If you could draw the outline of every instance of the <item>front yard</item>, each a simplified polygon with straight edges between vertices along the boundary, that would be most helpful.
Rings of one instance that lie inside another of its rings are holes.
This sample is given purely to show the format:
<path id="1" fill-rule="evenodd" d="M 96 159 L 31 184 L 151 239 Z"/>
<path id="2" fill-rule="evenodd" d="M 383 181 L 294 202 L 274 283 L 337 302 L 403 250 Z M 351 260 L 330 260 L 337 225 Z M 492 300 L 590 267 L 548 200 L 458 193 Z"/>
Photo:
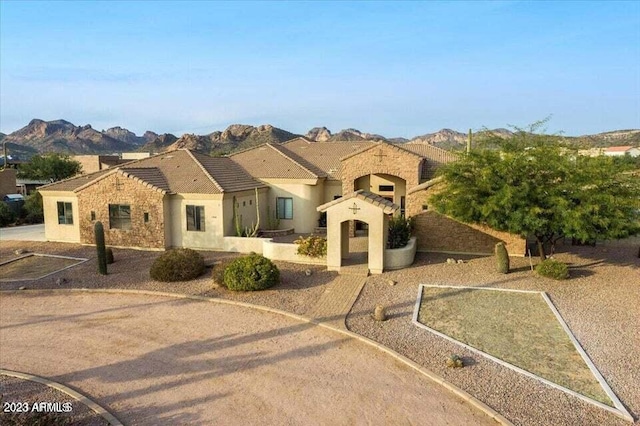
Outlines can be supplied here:
<path id="1" fill-rule="evenodd" d="M 546 292 L 579 342 L 615 393 L 636 418 L 640 412 L 640 363 L 638 359 L 640 344 L 640 264 L 637 254 L 640 241 L 635 241 L 586 247 L 566 247 L 555 257 L 570 264 L 572 279 L 558 282 L 531 273 L 528 259 L 512 257 L 512 272 L 506 275 L 495 273 L 495 259 L 488 257 L 455 256 L 442 254 L 418 254 L 411 268 L 370 277 L 347 318 L 347 325 L 350 330 L 379 342 L 408 357 L 478 398 L 518 425 L 625 425 L 629 423 L 604 410 L 496 363 L 413 324 L 412 319 L 419 284 L 505 288 Z M 13 252 L 19 248 L 39 253 L 89 258 L 87 262 L 34 281 L 0 282 L 0 290 L 15 290 L 22 286 L 32 289 L 57 288 L 113 288 L 161 291 L 225 298 L 272 307 L 304 315 L 312 311 L 328 284 L 337 276 L 323 267 L 276 262 L 282 273 L 282 283 L 268 290 L 248 293 L 235 293 L 213 285 L 210 269 L 198 279 L 186 282 L 162 283 L 149 279 L 149 267 L 159 252 L 114 249 L 116 262 L 109 266 L 109 276 L 98 276 L 94 247 L 57 243 L 1 241 L 0 258 L 6 260 L 16 256 Z M 448 369 L 444 362 L 451 354 L 460 354 L 468 365 L 461 369 Z M 370 317 L 376 304 L 386 305 L 389 321 L 377 322 Z M 201 252 L 208 264 L 237 254 L 218 252 Z M 465 263 L 447 264 L 447 257 L 465 259 Z M 313 272 L 310 277 L 304 273 L 308 268 Z"/>

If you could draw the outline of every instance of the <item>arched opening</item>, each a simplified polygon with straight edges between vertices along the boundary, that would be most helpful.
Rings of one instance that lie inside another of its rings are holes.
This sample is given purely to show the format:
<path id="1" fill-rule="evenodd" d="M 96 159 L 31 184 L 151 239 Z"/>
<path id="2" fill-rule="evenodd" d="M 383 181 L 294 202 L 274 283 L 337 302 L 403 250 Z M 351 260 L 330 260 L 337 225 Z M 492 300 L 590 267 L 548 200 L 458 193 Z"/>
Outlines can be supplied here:
<path id="1" fill-rule="evenodd" d="M 369 234 L 368 230 L 369 226 L 367 222 L 359 220 L 351 221 L 346 220 L 340 224 L 341 266 L 342 268 L 346 267 L 352 271 L 357 270 L 368 271 L 369 264 L 370 244 Z M 350 226 L 350 222 L 355 222 L 356 232 L 355 236 L 351 236 L 349 230 Z"/>

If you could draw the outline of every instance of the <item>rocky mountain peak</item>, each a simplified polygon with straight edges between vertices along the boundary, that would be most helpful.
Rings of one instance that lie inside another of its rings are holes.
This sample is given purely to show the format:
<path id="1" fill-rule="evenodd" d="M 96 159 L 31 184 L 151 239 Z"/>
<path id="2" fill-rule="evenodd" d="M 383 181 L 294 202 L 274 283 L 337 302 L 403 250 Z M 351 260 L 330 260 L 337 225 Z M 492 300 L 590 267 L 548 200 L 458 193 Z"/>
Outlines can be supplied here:
<path id="1" fill-rule="evenodd" d="M 325 127 L 314 127 L 307 132 L 305 136 L 306 138 L 314 141 L 323 142 L 329 140 L 332 136 L 331 131 Z"/>

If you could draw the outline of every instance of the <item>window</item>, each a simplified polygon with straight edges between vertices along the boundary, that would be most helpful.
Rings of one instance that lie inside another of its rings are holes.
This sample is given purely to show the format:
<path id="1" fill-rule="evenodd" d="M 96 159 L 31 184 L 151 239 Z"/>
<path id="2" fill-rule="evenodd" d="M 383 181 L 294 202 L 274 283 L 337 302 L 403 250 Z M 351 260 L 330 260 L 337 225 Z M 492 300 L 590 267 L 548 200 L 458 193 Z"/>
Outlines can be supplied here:
<path id="1" fill-rule="evenodd" d="M 187 227 L 187 231 L 205 231 L 205 225 L 204 206 L 186 205 Z"/>
<path id="2" fill-rule="evenodd" d="M 109 217 L 110 229 L 131 230 L 131 212 L 130 205 L 113 204 L 109 204 Z"/>
<path id="3" fill-rule="evenodd" d="M 291 198 L 277 197 L 277 203 L 276 210 L 278 219 L 293 219 L 293 199 Z"/>
<path id="4" fill-rule="evenodd" d="M 95 211 L 91 211 L 90 215 L 91 219 L 91 221 L 95 221 L 96 219 L 96 215 Z"/>
<path id="5" fill-rule="evenodd" d="M 150 213 L 146 212 L 144 214 L 144 223 L 148 223 L 149 221 L 149 214 Z"/>
<path id="6" fill-rule="evenodd" d="M 57 202 L 58 222 L 60 224 L 73 225 L 73 218 L 72 203 L 68 202 Z"/>
<path id="7" fill-rule="evenodd" d="M 393 192 L 394 190 L 394 186 L 392 185 L 379 185 L 379 192 Z"/>

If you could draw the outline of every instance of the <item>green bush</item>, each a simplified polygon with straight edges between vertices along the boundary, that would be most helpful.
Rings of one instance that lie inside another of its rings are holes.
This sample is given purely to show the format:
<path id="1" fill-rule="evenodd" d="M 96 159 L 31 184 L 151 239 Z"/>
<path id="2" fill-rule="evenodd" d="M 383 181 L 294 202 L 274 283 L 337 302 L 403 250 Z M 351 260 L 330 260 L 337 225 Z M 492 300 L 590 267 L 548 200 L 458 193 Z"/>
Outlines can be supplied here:
<path id="1" fill-rule="evenodd" d="M 316 258 L 325 256 L 327 253 L 327 239 L 320 236 L 311 235 L 305 238 L 301 236 L 293 242 L 298 245 L 297 252 L 298 254 Z"/>
<path id="2" fill-rule="evenodd" d="M 44 223 L 43 202 L 41 194 L 37 191 L 26 197 L 23 207 L 24 218 L 24 222 L 32 224 L 39 223 Z"/>
<path id="3" fill-rule="evenodd" d="M 6 226 L 15 222 L 16 220 L 16 215 L 14 211 L 4 202 L 0 200 L 0 226 Z"/>
<path id="4" fill-rule="evenodd" d="M 536 266 L 536 270 L 539 275 L 550 278 L 558 280 L 563 280 L 568 278 L 569 276 L 568 266 L 564 263 L 558 261 L 554 259 L 548 258 Z"/>
<path id="5" fill-rule="evenodd" d="M 213 266 L 212 271 L 212 278 L 214 283 L 221 286 L 225 286 L 224 281 L 224 273 L 227 268 L 235 259 L 233 258 L 227 258 L 221 260 Z"/>
<path id="6" fill-rule="evenodd" d="M 233 260 L 228 266 L 224 272 L 224 284 L 229 290 L 238 291 L 250 291 L 267 289 L 279 283 L 280 281 L 280 273 L 277 267 L 268 259 L 258 254 L 252 253 L 250 255 Z"/>
<path id="7" fill-rule="evenodd" d="M 388 227 L 388 231 L 387 248 L 392 249 L 405 247 L 408 243 L 411 236 L 412 225 L 410 219 L 400 216 L 395 216 L 390 219 Z"/>
<path id="8" fill-rule="evenodd" d="M 151 267 L 150 271 L 150 275 L 152 279 L 165 282 L 182 281 L 190 280 L 196 278 L 204 272 L 205 266 L 203 257 L 196 251 L 189 249 L 174 249 L 166 252 L 156 258 Z"/>

